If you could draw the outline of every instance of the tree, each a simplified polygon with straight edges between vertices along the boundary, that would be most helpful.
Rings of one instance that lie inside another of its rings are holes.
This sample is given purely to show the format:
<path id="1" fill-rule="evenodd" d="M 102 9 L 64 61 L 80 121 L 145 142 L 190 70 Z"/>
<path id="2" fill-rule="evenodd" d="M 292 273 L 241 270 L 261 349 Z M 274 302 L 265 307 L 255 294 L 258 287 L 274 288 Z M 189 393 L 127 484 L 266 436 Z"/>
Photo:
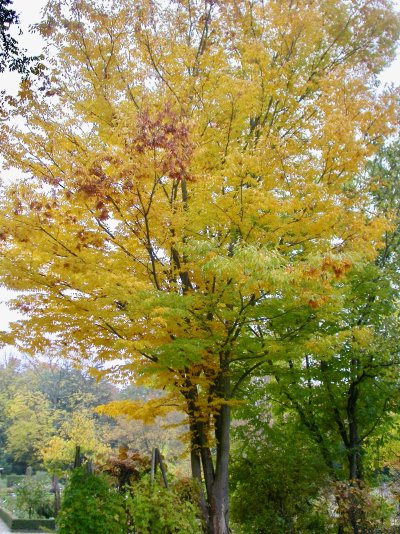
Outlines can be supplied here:
<path id="1" fill-rule="evenodd" d="M 108 7 L 90 0 L 50 3 L 42 29 L 57 52 L 53 65 L 53 87 L 45 93 L 27 90 L 19 107 L 28 130 L 9 129 L 4 149 L 8 162 L 30 176 L 3 193 L 1 223 L 2 244 L 1 281 L 9 288 L 26 292 L 13 304 L 27 315 L 3 338 L 28 351 L 56 350 L 102 361 L 120 360 L 107 372 L 165 390 L 165 397 L 145 403 L 122 401 L 107 410 L 149 420 L 177 408 L 186 414 L 191 434 L 191 464 L 194 477 L 205 481 L 209 533 L 228 533 L 228 480 L 230 412 L 239 388 L 252 373 L 261 372 L 270 360 L 297 359 L 311 335 L 318 330 L 320 313 L 328 315 L 341 306 L 345 295 L 340 282 L 353 263 L 373 258 L 387 223 L 369 212 L 370 181 L 356 182 L 355 177 L 392 128 L 396 99 L 389 91 L 378 97 L 374 90 L 375 76 L 393 56 L 398 27 L 397 19 L 386 2 L 346 3 L 336 0 L 325 2 L 199 1 L 137 2 L 123 1 Z"/>
<path id="2" fill-rule="evenodd" d="M 69 362 L 44 361 L 43 355 L 40 361 L 24 358 L 8 357 L 0 368 L 0 442 L 3 466 L 24 471 L 29 464 L 41 462 L 44 449 L 51 451 L 52 459 L 62 459 L 65 465 L 73 460 L 75 444 L 79 444 L 89 453 L 104 448 L 96 436 L 108 435 L 111 420 L 94 416 L 91 412 L 95 406 L 115 398 L 116 390 L 112 385 L 103 381 L 99 383 L 71 366 Z M 73 441 L 69 446 L 65 443 L 68 439 Z M 118 441 L 118 436 L 114 436 L 114 440 Z"/>
<path id="3" fill-rule="evenodd" d="M 22 74 L 26 74 L 28 66 L 32 58 L 25 56 L 24 51 L 20 51 L 17 41 L 10 33 L 10 28 L 17 25 L 19 22 L 19 18 L 15 10 L 11 9 L 12 0 L 0 0 L 0 72 L 4 72 L 4 70 L 16 71 Z"/>
<path id="4" fill-rule="evenodd" d="M 371 443 L 386 442 L 397 423 L 396 413 L 399 405 L 398 378 L 400 364 L 397 335 L 398 330 L 399 222 L 398 158 L 399 154 L 398 141 L 381 150 L 378 156 L 369 166 L 368 171 L 378 178 L 371 205 L 375 204 L 375 209 L 392 214 L 392 226 L 385 236 L 385 244 L 373 263 L 353 268 L 345 282 L 348 286 L 343 307 L 330 317 L 321 316 L 319 332 L 304 348 L 303 358 L 275 364 L 270 362 L 269 374 L 276 380 L 270 380 L 268 388 L 260 386 L 264 391 L 268 389 L 267 398 L 269 403 L 276 401 L 289 413 L 293 410 L 304 428 L 317 445 L 333 480 L 340 481 L 345 480 L 356 489 L 366 480 L 371 479 L 371 471 L 366 473 L 364 460 L 368 458 Z M 362 525 L 356 511 L 352 512 L 350 502 L 348 517 L 354 532 L 359 532 Z"/>
<path id="5" fill-rule="evenodd" d="M 19 511 L 27 511 L 29 519 L 33 517 L 51 517 L 50 495 L 45 481 L 36 479 L 27 476 L 19 483 L 16 489 L 16 506 Z"/>
<path id="6" fill-rule="evenodd" d="M 118 390 L 111 383 L 104 381 L 97 381 L 82 370 L 75 368 L 71 362 L 60 359 L 54 361 L 50 359 L 42 362 L 34 362 L 27 371 L 31 378 L 36 384 L 36 388 L 44 394 L 51 404 L 53 409 L 70 414 L 78 410 L 84 410 L 91 409 L 100 404 L 107 403 L 115 397 Z"/>
<path id="7" fill-rule="evenodd" d="M 304 532 L 311 533 L 330 532 L 326 514 L 322 514 L 317 508 L 316 504 L 322 490 L 329 482 L 329 472 L 314 441 L 293 415 L 289 412 L 279 415 L 275 409 L 273 413 L 271 403 L 267 404 L 262 403 L 257 407 L 245 406 L 241 411 L 241 415 L 246 418 L 234 430 L 232 470 L 231 476 L 232 488 L 232 518 L 235 523 L 235 532 L 266 534 L 279 534 L 283 532 L 290 534 Z"/>
<path id="8" fill-rule="evenodd" d="M 6 431 L 6 435 L 7 439 L 6 443 L 7 451 L 12 457 L 21 462 L 28 464 L 36 463 L 40 455 L 40 449 L 47 440 L 49 440 L 54 431 L 52 423 L 53 421 L 53 415 L 48 401 L 40 392 L 22 391 L 16 394 L 7 405 L 7 413 L 10 423 Z"/>
<path id="9" fill-rule="evenodd" d="M 21 370 L 21 362 L 16 358 L 11 355 L 5 355 L 1 366 L 0 367 L 0 460 L 2 467 L 7 469 L 9 467 L 7 455 L 5 450 L 7 437 L 6 431 L 10 424 L 10 422 L 8 415 L 8 406 L 11 400 L 14 396 L 23 386 L 23 380 Z"/>
<path id="10" fill-rule="evenodd" d="M 67 467 L 72 465 L 77 445 L 81 448 L 81 452 L 90 460 L 104 461 L 105 457 L 110 454 L 111 450 L 105 443 L 103 432 L 96 425 L 92 413 L 82 410 L 73 414 L 70 419 L 64 421 L 56 434 L 42 444 L 41 453 L 46 469 L 59 476 L 65 471 Z"/>

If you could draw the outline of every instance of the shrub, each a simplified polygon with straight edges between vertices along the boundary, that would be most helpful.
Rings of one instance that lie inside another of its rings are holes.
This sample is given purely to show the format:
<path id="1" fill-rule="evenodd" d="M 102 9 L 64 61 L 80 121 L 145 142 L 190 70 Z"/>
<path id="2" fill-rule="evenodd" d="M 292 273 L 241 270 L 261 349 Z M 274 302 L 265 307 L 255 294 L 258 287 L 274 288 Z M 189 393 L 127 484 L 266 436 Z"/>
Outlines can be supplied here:
<path id="1" fill-rule="evenodd" d="M 177 489 L 173 486 L 168 490 L 156 484 L 151 485 L 148 477 L 146 476 L 132 487 L 132 493 L 127 500 L 127 509 L 134 531 L 143 534 L 190 534 L 202 532 L 202 526 L 199 517 L 199 511 L 193 503 L 181 497 L 179 493 L 182 488 Z"/>
<path id="2" fill-rule="evenodd" d="M 24 479 L 24 475 L 12 474 L 8 475 L 7 476 L 7 487 L 13 487 L 17 485 L 20 481 Z"/>
<path id="3" fill-rule="evenodd" d="M 345 532 L 355 532 L 355 525 L 359 532 L 366 533 L 377 534 L 381 532 L 391 532 L 391 525 L 395 512 L 395 507 L 393 503 L 378 494 L 374 494 L 371 488 L 361 481 L 352 481 L 352 483 L 345 482 L 335 482 L 330 489 L 335 498 L 336 502 L 337 521 L 343 526 Z"/>
<path id="4" fill-rule="evenodd" d="M 112 488 L 108 477 L 103 474 L 91 474 L 84 468 L 76 468 L 72 473 L 64 491 L 60 512 L 57 517 L 58 534 L 123 534 L 127 533 L 126 518 L 124 506 L 124 497 Z"/>
<path id="5" fill-rule="evenodd" d="M 231 486 L 232 490 L 231 507 L 231 516 L 237 533 L 277 534 L 293 532 L 304 532 L 308 534 L 331 532 L 326 520 L 330 518 L 314 507 L 314 501 L 318 498 L 320 488 L 324 486 L 328 477 L 325 468 L 320 459 L 319 452 L 314 445 L 300 429 L 290 427 L 291 421 L 286 421 L 286 433 L 283 433 L 278 425 L 271 428 L 266 424 L 262 432 L 245 435 L 236 441 L 231 469 Z M 239 430 L 243 431 L 248 427 L 242 426 Z"/>
<path id="6" fill-rule="evenodd" d="M 18 511 L 26 511 L 30 519 L 33 517 L 43 517 L 47 518 L 52 516 L 51 496 L 49 492 L 46 484 L 42 481 L 34 479 L 31 477 L 26 477 L 16 486 L 16 506 Z"/>

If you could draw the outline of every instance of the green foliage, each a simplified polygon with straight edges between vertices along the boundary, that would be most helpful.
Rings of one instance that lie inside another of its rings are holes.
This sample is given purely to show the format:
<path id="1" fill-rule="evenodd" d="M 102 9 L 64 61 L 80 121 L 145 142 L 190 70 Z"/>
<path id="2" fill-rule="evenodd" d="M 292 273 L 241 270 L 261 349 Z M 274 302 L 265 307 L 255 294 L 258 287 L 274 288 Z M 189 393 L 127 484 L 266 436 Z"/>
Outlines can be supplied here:
<path id="1" fill-rule="evenodd" d="M 7 487 L 10 488 L 18 484 L 24 477 L 24 475 L 12 474 L 11 474 L 7 476 Z"/>
<path id="2" fill-rule="evenodd" d="M 37 387 L 49 401 L 54 409 L 69 413 L 79 410 L 86 409 L 90 409 L 96 406 L 111 401 L 116 388 L 109 383 L 104 381 L 97 381 L 80 370 L 76 369 L 68 362 L 62 362 L 58 365 L 44 365 L 38 368 L 37 377 Z"/>
<path id="3" fill-rule="evenodd" d="M 15 10 L 11 8 L 12 4 L 12 0 L 0 0 L 0 72 L 4 72 L 5 70 L 14 71 L 26 75 L 29 71 L 29 66 L 33 60 L 39 58 L 27 57 L 25 54 L 26 51 L 20 49 L 17 40 L 11 35 L 10 28 L 13 27 L 18 27 L 19 19 Z"/>
<path id="4" fill-rule="evenodd" d="M 337 520 L 341 525 L 345 533 L 353 534 L 355 532 L 354 525 L 356 524 L 358 528 L 358 532 L 376 534 L 390 532 L 394 509 L 395 507 L 381 496 L 373 494 L 368 486 L 364 484 L 352 484 L 345 482 L 337 482 L 329 489 L 335 497 L 337 505 Z"/>
<path id="5" fill-rule="evenodd" d="M 34 516 L 39 518 L 44 517 L 48 518 L 52 515 L 51 496 L 47 485 L 44 481 L 36 479 L 32 477 L 26 477 L 17 485 L 16 494 L 17 499 L 16 503 L 18 511 L 27 511 L 29 519 L 33 518 Z"/>
<path id="6" fill-rule="evenodd" d="M 327 479 L 327 471 L 313 442 L 292 420 L 274 422 L 270 428 L 268 423 L 260 424 L 257 429 L 250 423 L 239 428 L 235 433 L 238 437 L 235 443 L 231 474 L 232 490 L 232 517 L 239 533 L 273 534 L 306 532 L 313 533 L 329 532 L 324 517 L 314 508 L 314 501 L 317 499 L 320 487 L 324 485 Z"/>
<path id="7" fill-rule="evenodd" d="M 73 471 L 64 492 L 62 506 L 57 518 L 58 534 L 126 534 L 126 519 L 124 507 L 124 497 L 111 487 L 109 480 L 105 475 L 88 473 L 84 468 L 78 468 Z"/>
<path id="8" fill-rule="evenodd" d="M 173 487 L 168 490 L 156 484 L 151 485 L 148 477 L 146 477 L 132 487 L 132 494 L 127 501 L 127 508 L 133 524 L 134 532 L 142 534 L 190 534 L 202 532 L 201 522 L 199 518 L 199 512 L 193 503 L 185 499 L 185 492 L 183 486 Z"/>

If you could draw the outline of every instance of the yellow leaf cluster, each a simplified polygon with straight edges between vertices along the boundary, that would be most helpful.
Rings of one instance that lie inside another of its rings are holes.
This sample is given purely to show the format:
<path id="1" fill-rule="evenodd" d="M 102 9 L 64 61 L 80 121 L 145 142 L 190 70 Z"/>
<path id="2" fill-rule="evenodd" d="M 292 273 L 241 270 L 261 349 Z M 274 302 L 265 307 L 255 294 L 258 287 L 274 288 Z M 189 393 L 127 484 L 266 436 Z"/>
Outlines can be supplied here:
<path id="1" fill-rule="evenodd" d="M 0 219 L 0 275 L 3 286 L 24 292 L 13 303 L 25 316 L 2 338 L 29 352 L 53 350 L 102 363 L 119 379 L 145 380 L 167 388 L 175 405 L 209 423 L 231 394 L 220 384 L 232 378 L 231 363 L 240 360 L 245 343 L 253 345 L 253 354 L 265 356 L 268 343 L 279 346 L 281 331 L 273 319 L 294 312 L 306 317 L 340 308 L 343 297 L 340 283 L 354 264 L 373 259 L 390 221 L 371 212 L 371 185 L 362 172 L 369 158 L 396 126 L 397 92 L 375 93 L 375 76 L 393 56 L 398 21 L 388 2 L 255 0 L 138 2 L 84 0 L 50 3 L 41 29 L 54 51 L 48 88 L 26 93 L 17 107 L 25 126 L 7 128 L 2 149 L 8 164 L 26 177 L 2 191 Z M 158 400 L 146 405 L 119 403 L 108 409 L 150 421 L 170 408 Z"/>

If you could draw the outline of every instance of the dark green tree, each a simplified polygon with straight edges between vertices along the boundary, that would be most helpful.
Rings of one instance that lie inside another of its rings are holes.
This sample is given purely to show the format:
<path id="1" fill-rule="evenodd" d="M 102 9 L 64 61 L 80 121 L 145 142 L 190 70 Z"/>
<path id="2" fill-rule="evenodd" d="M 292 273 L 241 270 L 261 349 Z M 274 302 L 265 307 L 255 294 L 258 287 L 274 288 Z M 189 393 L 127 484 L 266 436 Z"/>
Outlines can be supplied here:
<path id="1" fill-rule="evenodd" d="M 33 61 L 35 61 L 39 58 L 32 56 L 28 56 L 26 50 L 20 48 L 18 42 L 12 35 L 12 29 L 18 28 L 19 18 L 16 12 L 12 7 L 12 0 L 0 0 L 0 72 L 4 72 L 5 70 L 14 71 L 24 75 L 28 74 Z"/>
<path id="2" fill-rule="evenodd" d="M 232 495 L 232 518 L 235 525 L 235 531 L 239 534 L 255 533 L 260 534 L 289 534 L 300 532 L 315 533 L 328 532 L 326 519 L 314 505 L 321 489 L 329 479 L 329 472 L 320 454 L 317 446 L 293 415 L 276 415 L 271 419 L 270 406 L 263 404 L 263 410 L 246 407 L 243 411 L 243 415 L 248 418 L 246 424 L 235 427 L 231 475 Z"/>
<path id="3" fill-rule="evenodd" d="M 64 492 L 61 509 L 57 518 L 58 534 L 125 534 L 127 530 L 123 496 L 114 489 L 105 475 L 88 473 L 85 467 L 73 469 L 73 471 Z"/>

